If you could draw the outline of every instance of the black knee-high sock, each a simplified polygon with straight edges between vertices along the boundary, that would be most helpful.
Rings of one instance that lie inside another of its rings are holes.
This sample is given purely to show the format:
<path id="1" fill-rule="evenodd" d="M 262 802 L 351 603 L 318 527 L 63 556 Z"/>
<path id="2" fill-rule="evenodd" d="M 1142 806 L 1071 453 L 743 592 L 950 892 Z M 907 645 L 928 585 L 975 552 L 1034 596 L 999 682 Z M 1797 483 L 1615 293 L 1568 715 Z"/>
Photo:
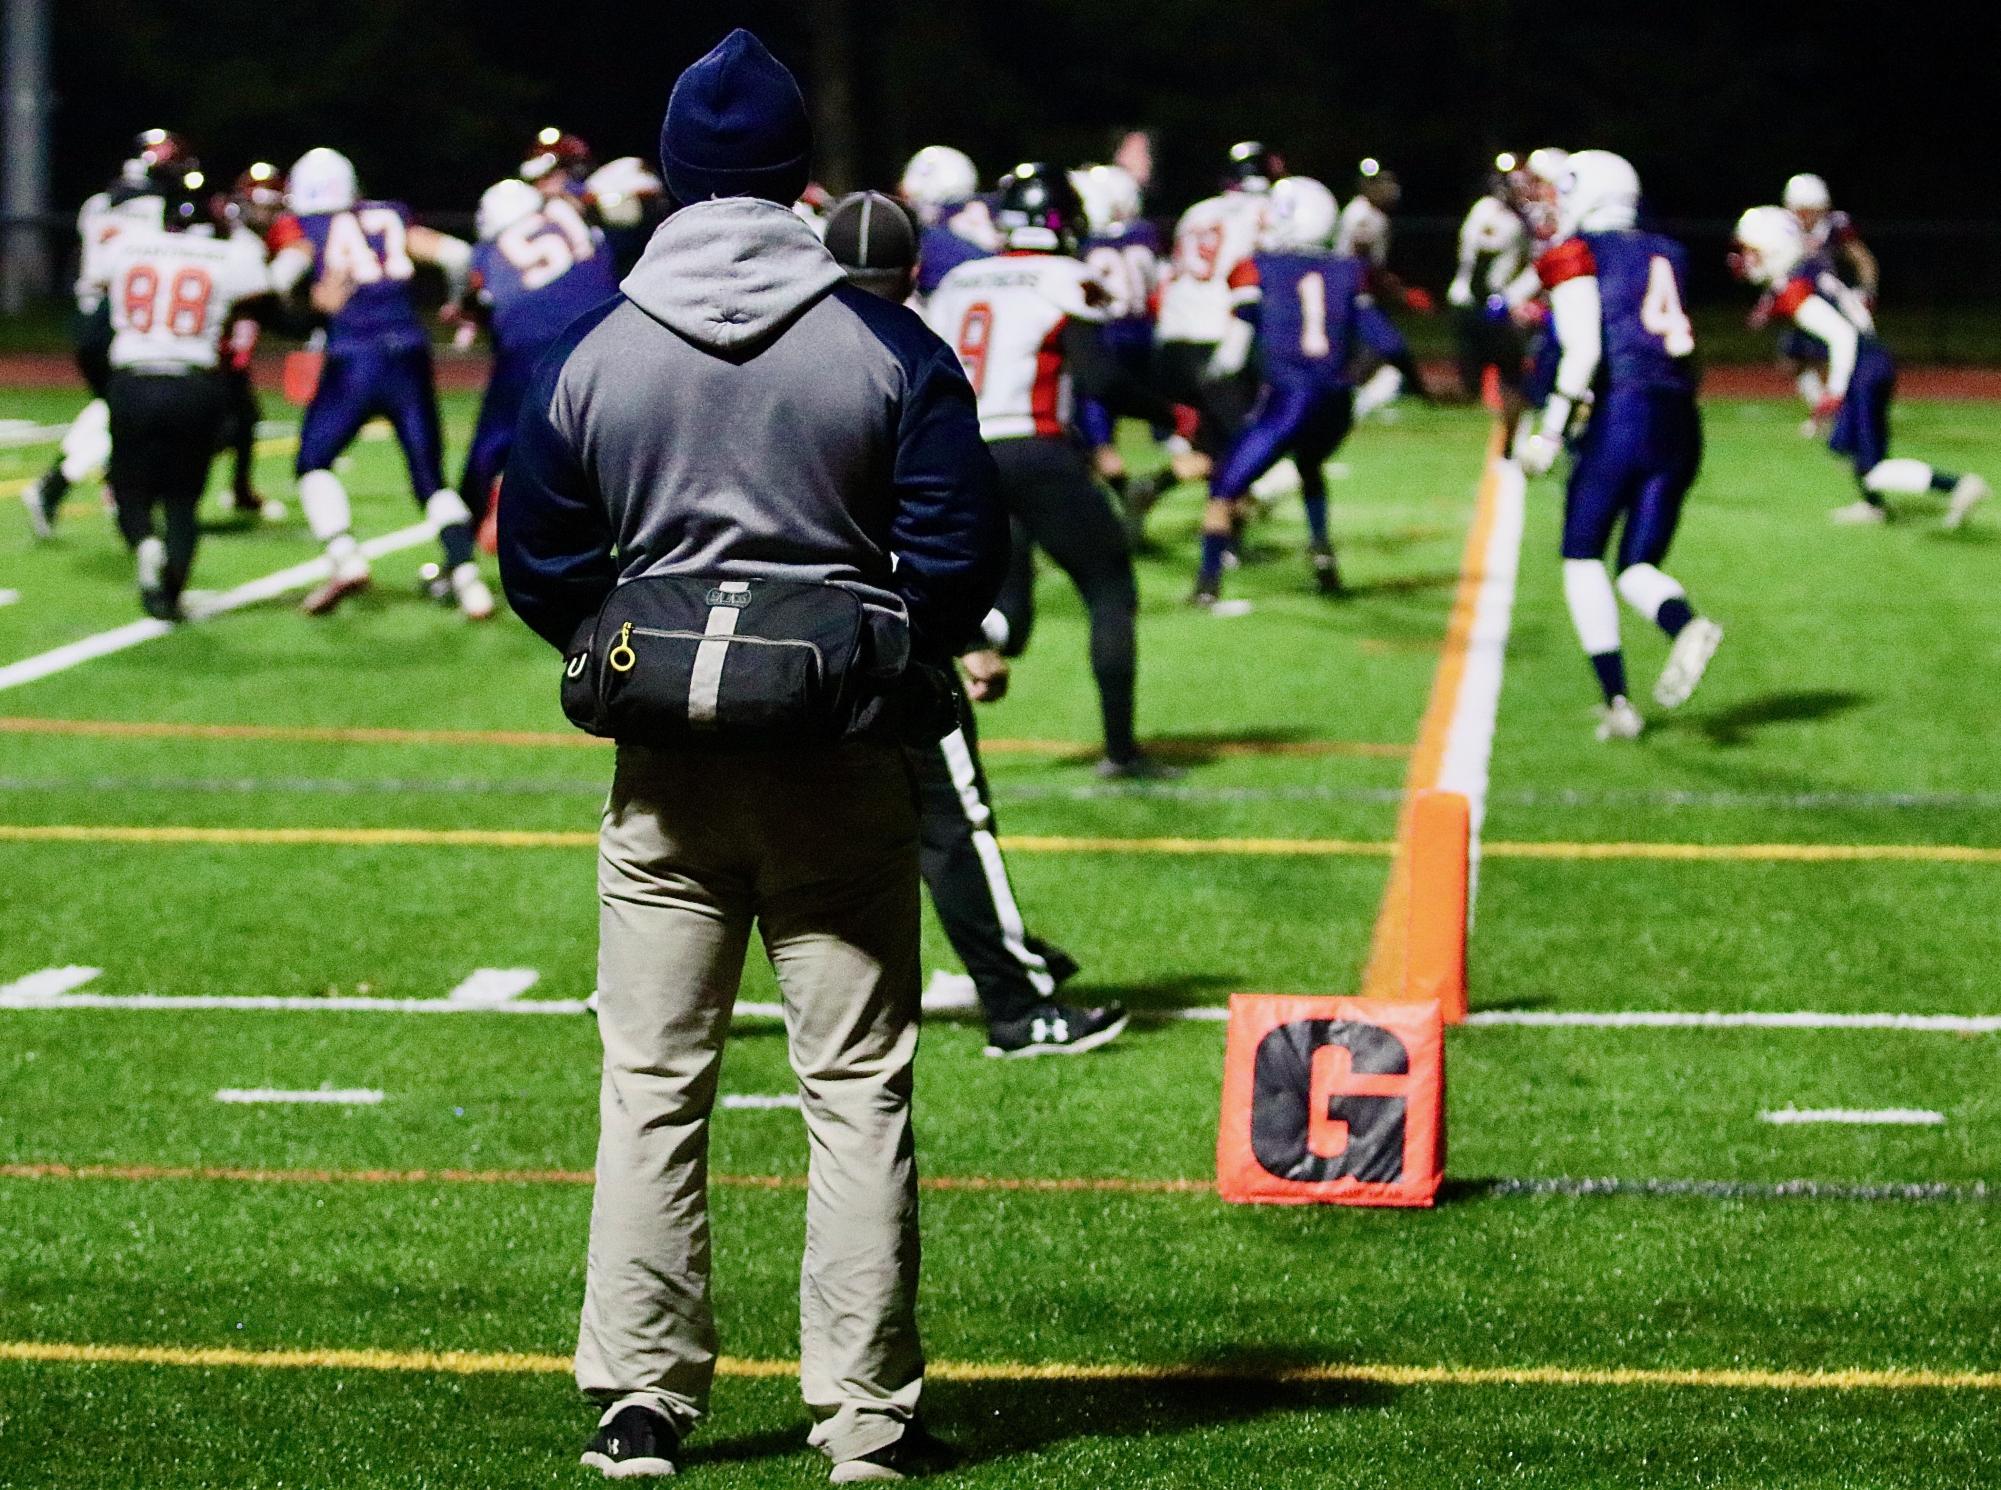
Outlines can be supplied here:
<path id="1" fill-rule="evenodd" d="M 170 501 L 165 508 L 165 534 L 166 560 L 162 581 L 162 587 L 170 601 L 178 599 L 187 583 L 199 537 L 198 500 Z"/>

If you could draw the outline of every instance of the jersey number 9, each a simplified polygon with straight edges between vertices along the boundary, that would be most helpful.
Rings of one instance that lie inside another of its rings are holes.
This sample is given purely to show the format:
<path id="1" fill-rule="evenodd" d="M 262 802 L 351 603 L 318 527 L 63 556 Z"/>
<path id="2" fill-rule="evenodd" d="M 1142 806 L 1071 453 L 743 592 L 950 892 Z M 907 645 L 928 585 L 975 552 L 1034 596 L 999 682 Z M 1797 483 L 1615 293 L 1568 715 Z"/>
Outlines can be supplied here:
<path id="1" fill-rule="evenodd" d="M 982 390 L 992 332 L 993 314 L 991 306 L 986 302 L 978 302 L 967 308 L 956 342 L 956 351 L 976 395 Z"/>

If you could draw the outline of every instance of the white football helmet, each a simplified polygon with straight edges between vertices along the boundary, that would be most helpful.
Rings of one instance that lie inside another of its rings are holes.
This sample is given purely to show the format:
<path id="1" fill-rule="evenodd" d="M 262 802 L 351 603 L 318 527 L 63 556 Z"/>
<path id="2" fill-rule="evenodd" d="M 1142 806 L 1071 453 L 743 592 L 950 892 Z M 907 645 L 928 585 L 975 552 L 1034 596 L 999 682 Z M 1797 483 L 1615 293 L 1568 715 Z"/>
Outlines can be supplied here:
<path id="1" fill-rule="evenodd" d="M 1566 239 L 1580 232 L 1631 228 L 1637 219 L 1640 191 L 1638 174 L 1625 158 L 1605 150 L 1584 150 L 1569 155 L 1558 181 L 1557 236 Z"/>
<path id="2" fill-rule="evenodd" d="M 971 198 L 978 189 L 978 173 L 973 161 L 963 152 L 949 146 L 933 145 L 920 148 L 906 165 L 899 184 L 899 194 L 927 223 L 934 222 L 941 208 Z"/>
<path id="3" fill-rule="evenodd" d="M 1831 193 L 1823 177 L 1810 173 L 1800 173 L 1792 176 L 1785 184 L 1782 196 L 1782 206 L 1789 211 L 1828 211 L 1831 207 Z"/>
<path id="4" fill-rule="evenodd" d="M 1741 277 L 1754 284 L 1764 286 L 1776 284 L 1787 277 L 1806 255 L 1804 235 L 1794 214 L 1785 207 L 1759 206 L 1746 210 L 1739 219 L 1734 234 L 1736 250 L 1731 263 Z"/>
<path id="5" fill-rule="evenodd" d="M 1141 196 L 1138 182 L 1128 170 L 1118 165 L 1099 164 L 1085 167 L 1071 174 L 1071 180 L 1082 202 L 1089 227 L 1094 234 L 1106 233 L 1137 218 L 1140 212 Z"/>
<path id="6" fill-rule="evenodd" d="M 342 212 L 351 209 L 358 199 L 358 183 L 353 163 L 344 155 L 328 147 L 317 147 L 307 151 L 293 166 L 288 176 L 287 203 L 291 210 L 302 215 Z"/>
<path id="7" fill-rule="evenodd" d="M 1332 191 L 1317 179 L 1303 176 L 1286 176 L 1274 183 L 1268 196 L 1260 240 L 1262 247 L 1271 250 L 1305 250 L 1326 247 L 1335 231 L 1339 215 L 1338 204 Z"/>
<path id="8" fill-rule="evenodd" d="M 630 228 L 638 226 L 644 218 L 646 199 L 664 196 L 664 185 L 656 173 L 636 156 L 615 159 L 598 168 L 585 180 L 585 190 L 597 207 L 600 219 L 611 228 Z"/>
<path id="9" fill-rule="evenodd" d="M 544 202 L 543 194 L 530 183 L 516 176 L 502 180 L 487 188 L 480 198 L 476 215 L 477 234 L 481 241 L 490 241 L 518 222 L 540 210 Z"/>
<path id="10" fill-rule="evenodd" d="M 1552 186 L 1559 184 L 1570 157 L 1570 152 L 1558 147 L 1541 147 L 1532 151 L 1524 163 L 1525 169 L 1534 177 Z"/>

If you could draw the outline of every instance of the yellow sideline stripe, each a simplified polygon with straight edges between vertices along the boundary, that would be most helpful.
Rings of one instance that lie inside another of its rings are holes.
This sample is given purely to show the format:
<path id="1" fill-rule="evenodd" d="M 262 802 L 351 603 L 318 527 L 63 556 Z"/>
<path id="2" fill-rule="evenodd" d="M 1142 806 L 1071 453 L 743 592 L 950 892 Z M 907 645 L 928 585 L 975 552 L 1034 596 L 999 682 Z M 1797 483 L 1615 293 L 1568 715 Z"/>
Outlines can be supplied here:
<path id="1" fill-rule="evenodd" d="M 416 745 L 483 745 L 526 748 L 605 748 L 612 742 L 577 732 L 347 726 L 312 726 L 72 719 L 0 716 L 0 734 L 52 735 L 90 738 L 201 739 L 296 743 Z M 1149 748 L 1161 756 L 1214 758 L 1335 756 L 1376 759 L 1401 759 L 1410 753 L 1407 746 L 1394 743 L 1331 740 L 1295 741 L 1229 740 L 1205 741 L 1165 739 L 1149 742 Z M 985 754 L 1082 758 L 1094 755 L 1097 747 L 1087 742 L 1034 739 L 993 739 L 980 742 Z"/>
<path id="2" fill-rule="evenodd" d="M 1408 845 L 1415 794 L 1436 784 L 1444 757 L 1476 619 L 1485 559 L 1498 509 L 1497 460 L 1503 450 L 1503 435 L 1498 422 L 1489 440 L 1473 518 L 1467 534 L 1451 613 L 1423 719 L 1407 765 L 1403 803 L 1399 810 L 1392 861 L 1362 978 L 1362 996 L 1383 999 L 1403 997 L 1409 891 Z"/>
<path id="3" fill-rule="evenodd" d="M 1836 1391 L 2001 1390 L 2001 1372 L 1912 1369 L 1600 1368 L 1545 1365 L 1483 1367 L 1362 1362 L 1289 1366 L 973 1361 L 932 1361 L 925 1369 L 930 1379 L 967 1382 L 1356 1383 L 1392 1386 L 1501 1386 L 1674 1387 L 1729 1390 Z M 0 1362 L 134 1365 L 191 1368 L 333 1369 L 453 1374 L 570 1374 L 573 1357 L 549 1353 L 320 1348 L 268 1349 L 121 1345 L 46 1341 L 0 1341 Z M 716 1366 L 719 1376 L 752 1379 L 788 1378 L 798 1374 L 797 1361 L 722 1356 Z"/>
<path id="4" fill-rule="evenodd" d="M 548 849 L 595 847 L 597 833 L 584 830 L 464 829 L 381 827 L 282 827 L 86 824 L 0 825 L 0 842 L 58 842 L 162 845 L 394 847 L 419 846 Z M 1483 857 L 1587 862 L 1617 860 L 1807 863 L 1894 862 L 2001 864 L 2001 847 L 1943 844 L 1829 844 L 1515 841 L 1499 840 L 1484 844 Z M 1276 837 L 1134 837 L 1007 835 L 999 840 L 1004 849 L 1019 853 L 1102 854 L 1157 856 L 1394 857 L 1399 845 L 1393 841 Z"/>

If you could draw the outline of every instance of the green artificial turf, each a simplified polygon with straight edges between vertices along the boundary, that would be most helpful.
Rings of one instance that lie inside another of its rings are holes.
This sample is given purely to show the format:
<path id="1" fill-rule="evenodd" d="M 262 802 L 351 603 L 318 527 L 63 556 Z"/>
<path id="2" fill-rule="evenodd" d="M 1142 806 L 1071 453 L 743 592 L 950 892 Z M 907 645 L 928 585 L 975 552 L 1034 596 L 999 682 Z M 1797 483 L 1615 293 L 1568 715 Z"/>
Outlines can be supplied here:
<path id="1" fill-rule="evenodd" d="M 2001 1391 L 1272 1382 L 1277 1367 L 1427 1366 L 2001 1372 L 2000 1035 L 1861 1030 L 1468 1027 L 1449 1036 L 1451 1181 L 1435 1213 L 1229 1208 L 1208 1193 L 1118 1188 L 1212 1175 L 1223 1034 L 1211 1013 L 1234 991 L 1352 992 L 1388 867 L 1382 856 L 1154 855 L 1098 850 L 1012 856 L 1029 924 L 1080 956 L 1080 997 L 1120 997 L 1151 1016 L 1104 1053 L 1073 1062 L 991 1063 L 970 1020 L 934 1020 L 919 1060 L 920 1164 L 936 1179 L 1094 1180 L 1089 1190 L 935 1188 L 925 1195 L 924 1327 L 935 1360 L 1234 1369 L 1240 1382 L 934 1381 L 927 1412 L 973 1459 L 955 1484 L 1974 1487 L 2001 1477 Z M 561 1171 L 535 1182 L 0 1178 L 0 1351 L 9 1343 L 566 1352 L 575 1332 L 594 1136 L 595 1036 L 585 1016 L 77 1009 L 0 1013 L 0 1165 L 290 1171 Z M 1921 506 L 1884 531 L 1830 528 L 1848 478 L 1776 403 L 1711 406 L 1708 465 L 1669 566 L 1729 634 L 1701 695 L 1628 748 L 1591 739 L 1592 685 L 1560 601 L 1555 484 L 1533 484 L 1484 833 L 1489 842 L 2001 845 L 1991 680 L 2001 648 L 2001 514 L 1944 536 Z M 1161 507 L 1142 566 L 1142 727 L 1191 766 L 1166 787 L 1107 790 L 1089 771 L 1095 716 L 1080 608 L 1059 575 L 1044 575 L 1042 620 L 1009 700 L 981 714 L 1003 832 L 1057 838 L 1388 839 L 1455 589 L 1486 431 L 1474 414 L 1413 408 L 1353 436 L 1332 488 L 1349 600 L 1311 594 L 1296 503 L 1254 530 L 1236 619 L 1185 610 L 1198 505 L 1185 491 Z M 611 757 L 563 732 L 548 650 L 511 620 L 476 629 L 416 594 L 423 546 L 380 561 L 375 593 L 322 624 L 264 604 L 0 694 L 0 717 L 178 724 L 545 732 L 540 743 L 0 735 L 0 825 L 592 830 Z M 535 968 L 531 1001 L 590 992 L 595 918 L 589 848 L 0 842 L 0 984 L 49 967 L 90 966 L 101 994 L 440 997 L 476 967 Z M 2001 1013 L 2001 864 L 1521 859 L 1483 862 L 1471 967 L 1476 1010 Z M 0 1486 L 534 1486 L 589 1482 L 573 1463 L 591 1419 L 564 1376 L 0 1362 Z M 716 1189 L 718 1291 L 730 1354 L 793 1356 L 805 1141 L 793 1112 L 728 1110 L 715 1121 L 714 1170 L 787 1184 Z M 127 561 L 88 491 L 47 546 L 0 507 L 0 666 L 131 620 Z M 823 1478 L 791 1383 L 728 1377 L 685 1467 L 699 1484 L 805 1485 Z M 1932 1201 L 1774 1195 L 1513 1193 L 1505 1182 L 1593 1179 L 1946 1186 Z M 1899 450 L 2001 473 L 2001 413 L 1941 403 L 1900 411 Z M 210 536 L 194 582 L 221 589 L 312 556 L 297 515 L 286 525 Z M 415 520 L 393 445 L 364 441 L 346 473 L 367 534 Z M 740 1023 L 721 1087 L 760 1096 L 792 1090 L 778 1027 Z M 1779 1107 L 1934 1108 L 1936 1127 L 1773 1127 L 1758 1114 Z M 221 1087 L 380 1088 L 379 1107 L 244 1107 L 214 1102 Z M 6 392 L 0 418 L 61 419 L 74 396 Z M 1643 695 L 1664 647 L 1628 616 L 1631 664 Z M 41 468 L 42 450 L 0 451 L 0 492 Z M 266 493 L 291 499 L 288 456 L 273 447 L 258 468 Z M 449 430 L 462 443 L 472 405 L 448 399 Z M 743 996 L 775 996 L 755 957 Z M 953 966 L 931 922 L 926 963 Z"/>

